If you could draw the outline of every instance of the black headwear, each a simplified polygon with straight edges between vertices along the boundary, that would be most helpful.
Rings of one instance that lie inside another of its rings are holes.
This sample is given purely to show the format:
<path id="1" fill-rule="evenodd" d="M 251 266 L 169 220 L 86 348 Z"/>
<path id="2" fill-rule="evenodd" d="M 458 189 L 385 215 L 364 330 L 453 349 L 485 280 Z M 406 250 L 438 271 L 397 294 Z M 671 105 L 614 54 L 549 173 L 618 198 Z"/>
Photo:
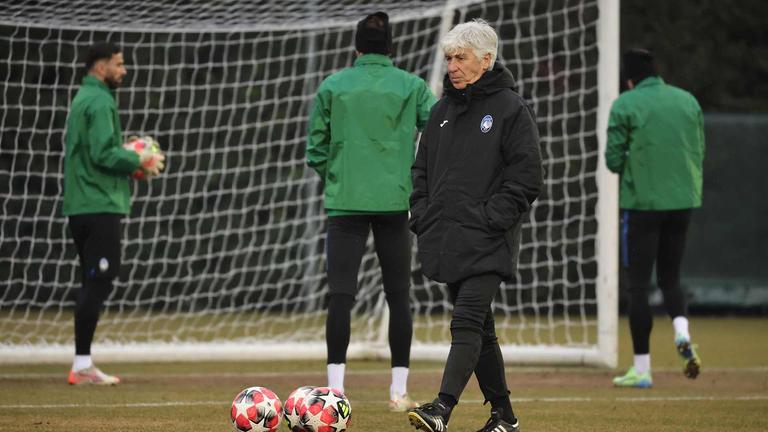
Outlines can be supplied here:
<path id="1" fill-rule="evenodd" d="M 388 15 L 383 12 L 377 12 L 370 15 L 358 22 L 355 40 L 355 47 L 357 51 L 366 54 L 374 54 L 392 55 L 392 38 Z"/>
<path id="2" fill-rule="evenodd" d="M 121 48 L 117 45 L 109 42 L 97 42 L 89 48 L 86 56 L 85 63 L 86 70 L 90 70 L 95 63 L 100 60 L 109 60 L 114 55 L 122 52 Z"/>
<path id="3" fill-rule="evenodd" d="M 631 80 L 636 84 L 648 77 L 657 75 L 653 55 L 650 51 L 643 49 L 631 49 L 624 54 L 623 62 L 624 66 L 624 74 L 625 78 Z"/>

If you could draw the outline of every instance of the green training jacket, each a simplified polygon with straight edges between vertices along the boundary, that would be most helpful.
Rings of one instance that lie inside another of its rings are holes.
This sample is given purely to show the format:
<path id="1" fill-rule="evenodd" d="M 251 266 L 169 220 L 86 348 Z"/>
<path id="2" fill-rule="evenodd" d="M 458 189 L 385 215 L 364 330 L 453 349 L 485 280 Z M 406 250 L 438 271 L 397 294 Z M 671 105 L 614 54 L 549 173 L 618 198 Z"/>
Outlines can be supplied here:
<path id="1" fill-rule="evenodd" d="M 314 169 L 323 180 L 325 187 L 325 207 L 330 215 L 347 214 L 351 212 L 382 212 L 405 211 L 409 209 L 409 199 L 412 189 L 410 169 L 415 157 L 415 129 L 422 129 L 428 120 L 430 110 L 436 99 L 422 79 L 395 67 L 389 57 L 377 54 L 366 54 L 356 59 L 353 66 L 327 77 L 319 87 L 310 119 L 306 152 L 307 164 Z"/>
<path id="2" fill-rule="evenodd" d="M 65 143 L 66 151 L 64 166 L 64 189 L 63 212 L 65 216 L 81 214 L 102 213 L 128 214 L 130 210 L 130 196 L 129 175 L 140 167 L 140 158 L 135 152 L 124 149 L 120 121 L 115 97 L 106 84 L 89 74 L 83 78 L 82 83 L 72 102 L 68 119 Z"/>
<path id="3" fill-rule="evenodd" d="M 702 167 L 705 150 L 703 115 L 700 107 L 694 96 L 683 90 L 667 84 L 659 77 L 648 77 L 640 82 L 635 88 L 624 93 L 614 102 L 610 112 L 606 153 L 606 161 L 608 169 L 621 175 L 619 208 L 639 210 L 669 210 L 701 207 L 702 198 Z"/>

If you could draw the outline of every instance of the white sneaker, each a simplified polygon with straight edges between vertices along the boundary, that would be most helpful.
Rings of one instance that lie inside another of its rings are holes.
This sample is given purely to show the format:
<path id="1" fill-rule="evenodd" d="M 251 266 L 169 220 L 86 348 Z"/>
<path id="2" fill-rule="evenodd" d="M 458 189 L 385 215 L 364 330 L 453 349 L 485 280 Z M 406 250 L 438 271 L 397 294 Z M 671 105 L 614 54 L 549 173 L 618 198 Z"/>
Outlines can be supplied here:
<path id="1" fill-rule="evenodd" d="M 116 385 L 121 382 L 118 377 L 105 374 L 96 367 L 92 365 L 91 367 L 78 371 L 70 371 L 68 379 L 68 383 L 71 385 L 82 385 L 86 384 L 99 385 Z"/>
<path id="2" fill-rule="evenodd" d="M 397 412 L 404 412 L 409 410 L 420 406 L 417 402 L 413 401 L 407 394 L 402 395 L 395 395 L 394 398 L 389 401 L 389 407 L 390 411 Z"/>

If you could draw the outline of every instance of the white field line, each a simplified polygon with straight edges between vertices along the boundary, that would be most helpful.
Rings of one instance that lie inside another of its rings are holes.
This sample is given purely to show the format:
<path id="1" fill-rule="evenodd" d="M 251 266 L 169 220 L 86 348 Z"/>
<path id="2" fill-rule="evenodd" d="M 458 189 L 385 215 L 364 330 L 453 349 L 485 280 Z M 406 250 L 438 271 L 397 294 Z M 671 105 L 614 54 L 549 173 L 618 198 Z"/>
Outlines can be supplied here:
<path id="1" fill-rule="evenodd" d="M 122 378 L 143 378 L 147 377 L 184 378 L 190 379 L 215 377 L 226 378 L 236 378 L 240 377 L 249 378 L 278 378 L 287 376 L 287 372 L 253 372 L 185 373 L 165 373 L 161 372 L 147 373 L 121 373 L 111 370 Z M 611 371 L 606 369 L 555 367 L 523 367 L 517 368 L 507 365 L 505 370 L 509 374 L 519 374 L 547 372 L 552 373 L 571 373 L 585 375 L 595 374 L 599 375 L 619 373 L 623 371 Z M 0 379 L 42 379 L 66 377 L 68 370 L 65 365 L 60 373 L 47 372 L 41 373 L 0 373 Z M 734 368 L 707 368 L 702 372 L 725 373 L 768 373 L 768 365 L 758 367 Z M 369 376 L 390 374 L 388 369 L 379 369 L 357 370 L 348 368 L 345 373 L 348 376 Z M 309 370 L 298 372 L 294 371 L 290 372 L 290 377 L 325 377 L 327 372 L 319 368 L 315 370 Z M 443 369 L 430 368 L 428 369 L 411 369 L 409 374 L 442 374 Z M 671 372 L 680 372 L 680 368 L 653 368 L 654 372 L 664 373 Z"/>
<path id="2" fill-rule="evenodd" d="M 169 373 L 155 372 L 150 374 L 140 373 L 120 373 L 116 371 L 109 370 L 122 378 L 144 378 L 149 377 L 172 378 L 185 378 L 189 379 L 208 378 L 214 377 L 221 378 L 236 378 L 240 377 L 249 378 L 280 378 L 288 375 L 292 378 L 297 377 L 326 377 L 326 371 L 318 370 L 310 370 L 298 372 L 293 371 L 289 373 L 285 372 L 245 372 L 241 373 L 231 372 L 203 373 Z M 40 379 L 47 378 L 66 377 L 68 370 L 64 368 L 62 373 L 53 373 L 49 372 L 41 373 L 10 373 L 0 374 L 0 379 Z M 346 370 L 345 376 L 365 376 L 386 375 L 390 374 L 389 370 Z M 419 370 L 411 370 L 409 374 L 435 374 L 442 373 L 442 369 L 423 369 Z"/>
<path id="3" fill-rule="evenodd" d="M 602 402 L 629 402 L 633 403 L 652 402 L 665 402 L 669 401 L 678 402 L 713 401 L 763 401 L 768 400 L 768 395 L 749 395 L 745 396 L 725 397 L 714 396 L 710 397 L 683 396 L 679 397 L 627 397 L 605 398 L 573 397 L 551 398 L 512 398 L 513 403 L 570 403 L 579 402 L 583 403 Z M 193 406 L 226 406 L 230 402 L 220 401 L 179 401 L 175 402 L 139 403 L 113 404 L 18 404 L 0 405 L 0 410 L 15 409 L 61 409 L 84 408 L 153 408 Z M 372 405 L 383 405 L 387 402 L 383 400 L 364 400 L 355 402 L 355 404 Z M 482 400 L 462 400 L 463 403 L 482 403 Z"/>

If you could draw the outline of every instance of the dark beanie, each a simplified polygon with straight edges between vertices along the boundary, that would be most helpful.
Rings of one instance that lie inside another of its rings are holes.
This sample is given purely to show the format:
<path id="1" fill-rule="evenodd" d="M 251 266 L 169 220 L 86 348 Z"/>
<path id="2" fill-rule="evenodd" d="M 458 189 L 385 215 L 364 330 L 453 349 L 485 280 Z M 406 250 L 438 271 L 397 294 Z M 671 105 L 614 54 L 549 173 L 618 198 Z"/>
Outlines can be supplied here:
<path id="1" fill-rule="evenodd" d="M 388 15 L 383 12 L 377 12 L 370 15 L 358 22 L 355 40 L 355 46 L 356 50 L 364 54 L 377 54 L 390 55 L 392 52 L 392 38 Z"/>
<path id="2" fill-rule="evenodd" d="M 650 51 L 643 49 L 631 49 L 624 54 L 623 60 L 624 74 L 625 78 L 631 80 L 636 84 L 648 77 L 657 75 L 653 55 Z"/>

